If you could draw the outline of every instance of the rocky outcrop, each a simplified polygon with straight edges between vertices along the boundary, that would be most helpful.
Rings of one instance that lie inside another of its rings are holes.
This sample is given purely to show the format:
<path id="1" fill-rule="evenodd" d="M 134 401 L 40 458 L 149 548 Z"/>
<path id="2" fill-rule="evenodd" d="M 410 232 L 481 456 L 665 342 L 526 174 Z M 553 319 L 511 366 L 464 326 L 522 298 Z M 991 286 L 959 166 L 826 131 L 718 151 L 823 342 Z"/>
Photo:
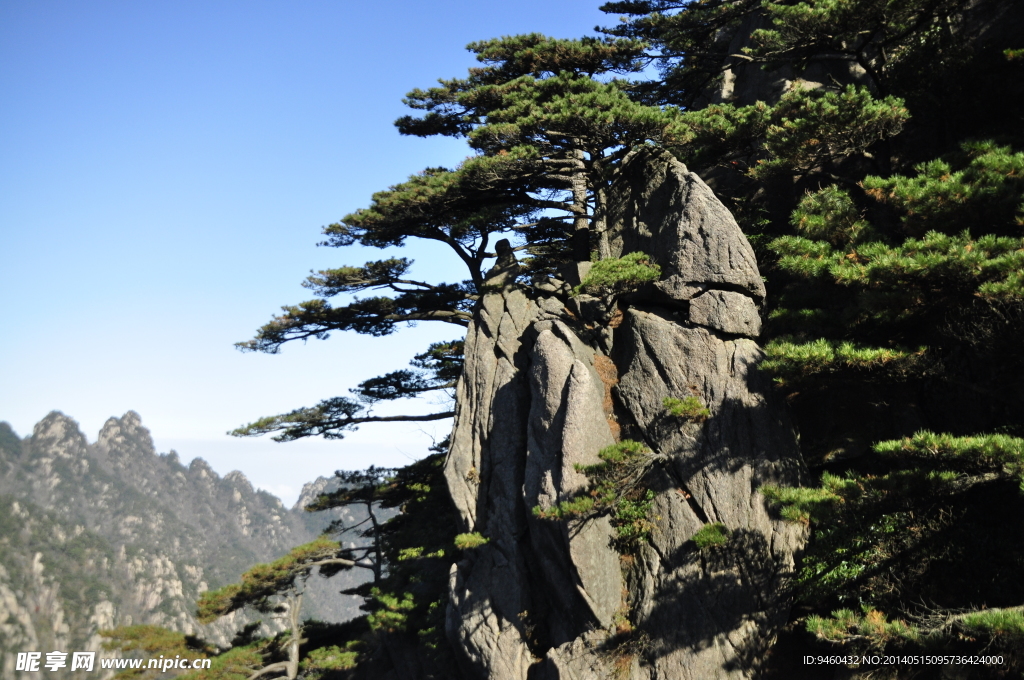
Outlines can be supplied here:
<path id="1" fill-rule="evenodd" d="M 698 177 L 665 152 L 647 150 L 631 154 L 612 193 L 610 246 L 615 256 L 643 250 L 662 267 L 661 281 L 628 295 L 601 299 L 572 297 L 569 286 L 555 279 L 529 288 L 516 285 L 517 264 L 506 255 L 489 275 L 488 287 L 467 334 L 465 370 L 458 386 L 456 416 L 445 476 L 466 532 L 479 532 L 488 540 L 452 568 L 446 629 L 469 677 L 533 680 L 625 677 L 673 679 L 749 678 L 789 609 L 786 586 L 804 531 L 772 516 L 757 488 L 766 483 L 798 483 L 801 472 L 795 432 L 757 365 L 762 353 L 754 340 L 761 327 L 757 311 L 765 293 L 752 250 L 729 213 Z M 642 481 L 654 493 L 651 539 L 621 555 L 615 548 L 615 532 L 606 513 L 555 521 L 535 516 L 576 495 L 589 482 L 578 466 L 597 463 L 600 449 L 626 438 L 646 443 L 656 461 Z M 667 412 L 664 399 L 694 396 L 710 411 L 706 420 L 683 419 Z M 723 523 L 731 536 L 724 546 L 701 550 L 690 539 L 708 523 Z"/>

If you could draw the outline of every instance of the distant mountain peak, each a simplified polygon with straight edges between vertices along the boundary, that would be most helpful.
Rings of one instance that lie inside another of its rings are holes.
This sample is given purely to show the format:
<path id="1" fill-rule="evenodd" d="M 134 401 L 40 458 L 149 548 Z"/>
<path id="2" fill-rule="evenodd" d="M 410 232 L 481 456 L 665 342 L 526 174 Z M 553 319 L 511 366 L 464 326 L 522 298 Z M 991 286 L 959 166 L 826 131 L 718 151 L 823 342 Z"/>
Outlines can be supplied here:
<path id="1" fill-rule="evenodd" d="M 319 476 L 316 480 L 304 484 L 297 500 L 292 509 L 294 511 L 304 511 L 305 507 L 316 500 L 319 495 L 336 491 L 339 485 L 336 477 L 329 477 Z"/>
<path id="2" fill-rule="evenodd" d="M 188 467 L 190 472 L 197 473 L 204 477 L 211 477 L 215 479 L 219 479 L 219 476 L 202 457 L 197 457 L 192 459 Z"/>
<path id="3" fill-rule="evenodd" d="M 56 457 L 73 459 L 82 457 L 85 453 L 88 443 L 77 422 L 59 411 L 52 411 L 33 428 L 32 441 L 41 449 L 51 453 Z"/>
<path id="4" fill-rule="evenodd" d="M 97 444 L 107 449 L 111 462 L 116 465 L 127 465 L 140 457 L 148 458 L 157 455 L 150 431 L 142 425 L 142 420 L 137 412 L 129 410 L 120 418 L 111 417 L 104 424 L 99 434 Z"/>
<path id="5" fill-rule="evenodd" d="M 228 482 L 241 490 L 250 494 L 255 493 L 254 489 L 251 483 L 241 471 L 233 470 L 225 475 L 223 478 L 224 481 Z"/>

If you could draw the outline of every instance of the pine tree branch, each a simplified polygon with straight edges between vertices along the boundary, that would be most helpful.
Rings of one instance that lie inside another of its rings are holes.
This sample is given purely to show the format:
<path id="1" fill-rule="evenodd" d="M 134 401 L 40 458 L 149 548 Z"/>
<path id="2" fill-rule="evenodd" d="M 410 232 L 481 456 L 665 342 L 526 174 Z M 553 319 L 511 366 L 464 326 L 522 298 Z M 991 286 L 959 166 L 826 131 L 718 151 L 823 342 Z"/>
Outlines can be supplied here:
<path id="1" fill-rule="evenodd" d="M 331 558 L 329 559 L 306 563 L 307 567 L 334 566 L 340 566 L 349 567 L 362 566 L 357 561 L 340 558 Z"/>
<path id="2" fill-rule="evenodd" d="M 454 416 L 454 411 L 417 415 L 374 416 L 370 415 L 356 415 L 364 409 L 363 405 L 345 397 L 337 397 L 322 401 L 316 407 L 298 409 L 286 414 L 264 418 L 229 432 L 231 436 L 243 437 L 256 436 L 279 432 L 273 439 L 280 442 L 291 441 L 308 436 L 322 436 L 328 439 L 341 439 L 346 431 L 367 423 L 392 422 L 426 422 L 446 419 Z"/>
<path id="3" fill-rule="evenodd" d="M 267 666 L 249 676 L 246 680 L 254 680 L 270 673 L 278 672 L 279 671 L 287 673 L 289 664 L 286 660 L 282 662 L 278 662 Z"/>

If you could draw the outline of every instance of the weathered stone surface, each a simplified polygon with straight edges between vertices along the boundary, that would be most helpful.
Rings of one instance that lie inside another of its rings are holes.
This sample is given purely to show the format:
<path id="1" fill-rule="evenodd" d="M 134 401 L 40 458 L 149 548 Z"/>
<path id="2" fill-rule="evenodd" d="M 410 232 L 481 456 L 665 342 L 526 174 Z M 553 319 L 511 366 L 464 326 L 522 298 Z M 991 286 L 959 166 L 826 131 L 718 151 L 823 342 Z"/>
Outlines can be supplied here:
<path id="1" fill-rule="evenodd" d="M 450 599 L 446 617 L 446 631 L 449 637 L 464 654 L 464 665 L 470 677 L 504 677 L 512 679 L 525 679 L 534 660 L 526 641 L 520 618 L 503 616 L 499 609 L 513 612 L 523 606 L 523 594 L 521 565 L 511 565 L 498 547 L 488 544 L 475 559 L 470 559 L 453 566 L 449 588 Z"/>
<path id="2" fill-rule="evenodd" d="M 609 548 L 613 531 L 606 517 L 566 524 L 536 520 L 529 511 L 537 505 L 545 508 L 564 500 L 587 483 L 574 465 L 597 463 L 597 451 L 614 442 L 603 406 L 605 387 L 593 364 L 594 351 L 582 343 L 562 321 L 537 320 L 539 309 L 521 290 L 509 286 L 501 293 L 486 297 L 468 333 L 466 370 L 458 388 L 459 402 L 446 476 L 467 531 L 479 531 L 491 540 L 459 565 L 452 575 L 448 633 L 464 651 L 467 666 L 482 677 L 523 678 L 534 659 L 525 642 L 526 616 L 543 616 L 550 639 L 562 645 L 591 629 L 608 627 L 621 603 L 621 579 L 617 554 Z"/>
<path id="3" fill-rule="evenodd" d="M 547 509 L 585 487 L 588 479 L 574 467 L 601 462 L 596 453 L 615 442 L 603 411 L 604 386 L 593 365 L 593 350 L 583 345 L 568 327 L 557 321 L 536 324 L 537 336 L 532 349 L 530 374 L 531 398 L 524 487 L 524 501 L 527 510 L 536 506 Z M 584 605 L 585 616 L 569 616 L 558 626 L 566 631 L 557 637 L 573 638 L 595 620 L 600 627 L 608 627 L 620 602 L 621 581 L 617 556 L 608 548 L 612 538 L 612 530 L 605 516 L 592 520 L 565 524 L 533 520 L 530 537 L 545 579 L 557 604 L 574 614 Z"/>
<path id="4" fill-rule="evenodd" d="M 752 678 L 774 631 L 789 612 L 785 586 L 804 536 L 801 528 L 774 520 L 757 490 L 763 483 L 797 483 L 801 469 L 794 431 L 756 366 L 762 355 L 752 338 L 760 331 L 757 304 L 765 293 L 750 247 L 727 211 L 696 176 L 667 154 L 647 151 L 632 155 L 611 199 L 617 221 L 609 243 L 615 256 L 641 249 L 661 262 L 664 276 L 651 293 L 616 300 L 568 299 L 554 285 L 537 293 L 515 286 L 511 259 L 488 275 L 493 291 L 484 296 L 469 330 L 446 477 L 466 531 L 480 531 L 490 542 L 473 550 L 452 570 L 446 628 L 469 677 L 520 680 L 603 680 L 618 677 L 657 679 Z M 564 522 L 536 518 L 532 508 L 548 509 L 585 488 L 589 481 L 576 467 L 598 462 L 597 452 L 616 441 L 620 433 L 648 444 L 659 460 L 643 482 L 655 492 L 652 538 L 623 562 L 613 546 L 614 531 L 607 515 Z M 666 412 L 664 398 L 697 396 L 711 413 L 705 422 L 687 422 Z M 700 551 L 689 539 L 708 522 L 722 522 L 732 534 L 726 546 Z M 647 643 L 633 648 L 614 648 L 611 634 L 625 615 Z"/>
<path id="5" fill-rule="evenodd" d="M 616 345 L 623 353 L 616 358 L 623 372 L 618 387 L 620 398 L 653 448 L 670 459 L 661 480 L 666 492 L 658 496 L 657 527 L 643 557 L 645 577 L 639 596 L 641 625 L 651 634 L 658 677 L 675 678 L 746 677 L 768 641 L 763 634 L 784 622 L 789 603 L 779 596 L 803 538 L 803 528 L 771 519 L 756 488 L 768 483 L 797 483 L 800 468 L 795 436 L 782 405 L 770 399 L 769 382 L 755 368 L 762 353 L 749 339 L 723 340 L 704 328 L 686 328 L 664 312 L 630 309 L 624 326 L 627 337 Z M 696 395 L 712 414 L 706 423 L 681 422 L 664 411 L 663 398 Z M 721 521 L 734 535 L 727 546 L 702 555 L 688 540 L 702 524 Z"/>
<path id="6" fill-rule="evenodd" d="M 739 293 L 717 290 L 711 290 L 691 299 L 689 311 L 689 319 L 692 323 L 734 335 L 740 335 L 755 338 L 760 334 L 761 322 L 757 307 L 752 299 Z"/>
<path id="7" fill-rule="evenodd" d="M 669 290 L 687 290 L 686 285 L 703 285 L 743 291 L 760 299 L 766 294 L 753 251 L 731 214 L 703 181 L 667 152 L 644 148 L 631 153 L 624 162 L 621 178 L 613 188 L 609 202 L 610 223 L 609 248 L 613 257 L 636 251 L 647 253 L 660 265 Z"/>
<path id="8" fill-rule="evenodd" d="M 538 675 L 550 680 L 614 680 L 618 677 L 624 677 L 610 668 L 607 662 L 609 655 L 603 648 L 605 636 L 597 631 L 579 637 L 558 647 L 548 650 L 545 659 L 539 665 L 540 669 Z"/>

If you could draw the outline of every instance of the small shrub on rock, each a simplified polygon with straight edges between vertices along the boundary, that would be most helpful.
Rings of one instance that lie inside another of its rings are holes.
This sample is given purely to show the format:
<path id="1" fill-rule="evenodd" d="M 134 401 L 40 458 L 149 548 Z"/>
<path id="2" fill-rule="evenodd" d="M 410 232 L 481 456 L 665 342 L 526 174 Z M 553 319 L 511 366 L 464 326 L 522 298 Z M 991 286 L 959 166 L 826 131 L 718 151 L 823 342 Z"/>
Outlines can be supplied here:
<path id="1" fill-rule="evenodd" d="M 595 263 L 581 284 L 573 290 L 576 295 L 583 293 L 594 295 L 622 292 L 635 288 L 644 283 L 658 280 L 661 275 L 661 268 L 652 262 L 650 256 L 641 252 L 634 252 L 619 258 L 601 260 Z"/>

